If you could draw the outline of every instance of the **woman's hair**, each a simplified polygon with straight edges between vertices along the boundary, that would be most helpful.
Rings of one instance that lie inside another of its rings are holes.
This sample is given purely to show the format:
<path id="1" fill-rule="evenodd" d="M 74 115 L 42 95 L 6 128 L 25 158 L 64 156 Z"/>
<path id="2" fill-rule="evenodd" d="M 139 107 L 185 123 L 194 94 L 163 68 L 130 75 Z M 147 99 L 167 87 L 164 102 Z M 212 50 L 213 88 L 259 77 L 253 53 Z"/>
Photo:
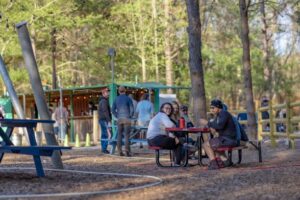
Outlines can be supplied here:
<path id="1" fill-rule="evenodd" d="M 167 102 L 165 103 L 163 103 L 160 108 L 160 112 L 166 113 L 163 111 L 163 109 L 165 105 L 169 105 L 171 107 L 171 111 L 169 116 L 173 114 L 173 107 L 171 103 Z"/>

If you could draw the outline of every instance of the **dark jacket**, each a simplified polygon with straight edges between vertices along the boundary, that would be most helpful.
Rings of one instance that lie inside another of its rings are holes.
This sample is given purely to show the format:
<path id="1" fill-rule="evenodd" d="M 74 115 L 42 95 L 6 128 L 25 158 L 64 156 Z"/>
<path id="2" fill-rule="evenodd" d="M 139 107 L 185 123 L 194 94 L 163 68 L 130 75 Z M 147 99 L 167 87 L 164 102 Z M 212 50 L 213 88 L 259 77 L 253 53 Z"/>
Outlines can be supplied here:
<path id="1" fill-rule="evenodd" d="M 106 98 L 102 96 L 101 96 L 99 100 L 98 111 L 99 120 L 105 120 L 107 122 L 111 122 L 112 117 L 110 107 L 108 98 Z"/>
<path id="2" fill-rule="evenodd" d="M 208 125 L 210 128 L 214 128 L 219 134 L 219 136 L 223 136 L 234 140 L 236 139 L 236 129 L 232 116 L 229 112 L 225 111 L 222 110 L 213 120 L 208 123 Z"/>
<path id="3" fill-rule="evenodd" d="M 117 96 L 113 104 L 112 109 L 112 114 L 118 119 L 129 119 L 133 117 L 134 113 L 133 103 L 131 99 L 127 96 L 124 94 L 120 94 L 122 95 Z"/>

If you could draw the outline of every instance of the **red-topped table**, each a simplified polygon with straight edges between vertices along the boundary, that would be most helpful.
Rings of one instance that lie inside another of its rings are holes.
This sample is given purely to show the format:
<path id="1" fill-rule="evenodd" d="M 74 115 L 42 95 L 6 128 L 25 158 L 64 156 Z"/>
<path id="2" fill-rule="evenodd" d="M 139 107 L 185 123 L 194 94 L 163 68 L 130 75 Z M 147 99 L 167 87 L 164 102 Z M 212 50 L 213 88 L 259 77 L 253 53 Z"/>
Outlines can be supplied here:
<path id="1" fill-rule="evenodd" d="M 179 133 L 184 133 L 185 135 L 186 141 L 188 144 L 189 133 L 194 134 L 199 134 L 198 139 L 198 164 L 201 165 L 202 165 L 202 146 L 201 142 L 202 142 L 200 138 L 201 138 L 202 134 L 209 133 L 210 133 L 210 129 L 208 128 L 193 127 L 189 128 L 181 128 L 175 127 L 173 128 L 168 128 L 164 129 L 168 132 Z M 187 166 L 188 164 L 188 156 L 186 156 L 186 159 L 184 163 L 184 166 Z M 186 153 L 188 153 L 187 151 Z"/>

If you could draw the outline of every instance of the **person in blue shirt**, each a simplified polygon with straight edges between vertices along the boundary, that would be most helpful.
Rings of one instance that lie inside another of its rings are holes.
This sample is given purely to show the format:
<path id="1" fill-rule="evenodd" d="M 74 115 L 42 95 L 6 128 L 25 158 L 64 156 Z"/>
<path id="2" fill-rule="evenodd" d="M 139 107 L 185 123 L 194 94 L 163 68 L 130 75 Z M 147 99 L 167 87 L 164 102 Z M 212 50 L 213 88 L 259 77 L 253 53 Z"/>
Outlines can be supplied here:
<path id="1" fill-rule="evenodd" d="M 130 149 L 129 140 L 131 125 L 131 118 L 132 118 L 134 114 L 134 110 L 132 100 L 126 95 L 126 91 L 125 87 L 121 86 L 118 89 L 120 95 L 116 97 L 115 101 L 113 103 L 112 109 L 112 113 L 117 120 L 118 136 L 117 141 L 117 145 L 118 151 L 120 156 L 124 156 L 124 154 L 122 151 L 122 135 L 124 135 L 125 139 L 125 153 L 127 157 L 131 157 Z"/>
<path id="2" fill-rule="evenodd" d="M 137 118 L 138 126 L 148 127 L 150 121 L 153 116 L 154 110 L 153 105 L 149 100 L 149 94 L 143 94 L 141 101 L 138 102 L 136 109 Z"/>

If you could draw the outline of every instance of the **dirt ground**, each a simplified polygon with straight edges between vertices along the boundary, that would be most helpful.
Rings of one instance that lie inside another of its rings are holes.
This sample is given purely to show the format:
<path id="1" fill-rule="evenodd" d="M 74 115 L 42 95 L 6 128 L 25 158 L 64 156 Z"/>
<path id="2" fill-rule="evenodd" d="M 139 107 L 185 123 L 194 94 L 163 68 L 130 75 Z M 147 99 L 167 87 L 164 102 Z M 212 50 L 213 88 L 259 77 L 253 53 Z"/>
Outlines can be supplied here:
<path id="1" fill-rule="evenodd" d="M 218 170 L 208 171 L 206 167 L 197 166 L 182 168 L 160 168 L 156 166 L 154 159 L 154 152 L 150 151 L 145 147 L 141 149 L 137 147 L 133 147 L 134 157 L 128 158 L 101 154 L 99 145 L 98 147 L 74 149 L 70 151 L 65 151 L 62 157 L 65 169 L 70 170 L 78 170 L 88 172 L 103 172 L 148 175 L 158 177 L 164 181 L 161 184 L 151 187 L 129 191 L 105 194 L 99 194 L 75 196 L 51 197 L 53 193 L 91 192 L 124 189 L 153 183 L 158 181 L 147 177 L 128 177 L 106 174 L 71 173 L 67 172 L 46 171 L 46 177 L 42 178 L 37 178 L 35 174 L 35 170 L 29 169 L 23 169 L 19 167 L 34 167 L 32 159 L 30 156 L 6 154 L 0 166 L 0 198 L 7 199 L 5 195 L 26 194 L 43 194 L 50 193 L 49 197 L 43 197 L 43 199 L 118 199 L 122 200 L 131 199 L 135 200 L 158 199 L 251 199 L 300 199 L 300 143 L 297 144 L 298 148 L 295 150 L 290 150 L 281 142 L 277 148 L 271 148 L 269 142 L 263 143 L 263 163 L 258 163 L 257 151 L 253 149 L 248 149 L 243 151 L 243 159 L 242 164 L 229 168 Z M 51 160 L 47 158 L 43 158 L 43 164 L 45 168 L 52 168 Z M 23 197 L 19 197 L 14 199 L 26 199 Z M 197 163 L 194 159 L 190 163 Z M 237 157 L 235 152 L 232 157 Z M 167 158 L 167 151 L 164 156 Z M 28 199 L 38 199 L 36 198 L 25 198 Z"/>

